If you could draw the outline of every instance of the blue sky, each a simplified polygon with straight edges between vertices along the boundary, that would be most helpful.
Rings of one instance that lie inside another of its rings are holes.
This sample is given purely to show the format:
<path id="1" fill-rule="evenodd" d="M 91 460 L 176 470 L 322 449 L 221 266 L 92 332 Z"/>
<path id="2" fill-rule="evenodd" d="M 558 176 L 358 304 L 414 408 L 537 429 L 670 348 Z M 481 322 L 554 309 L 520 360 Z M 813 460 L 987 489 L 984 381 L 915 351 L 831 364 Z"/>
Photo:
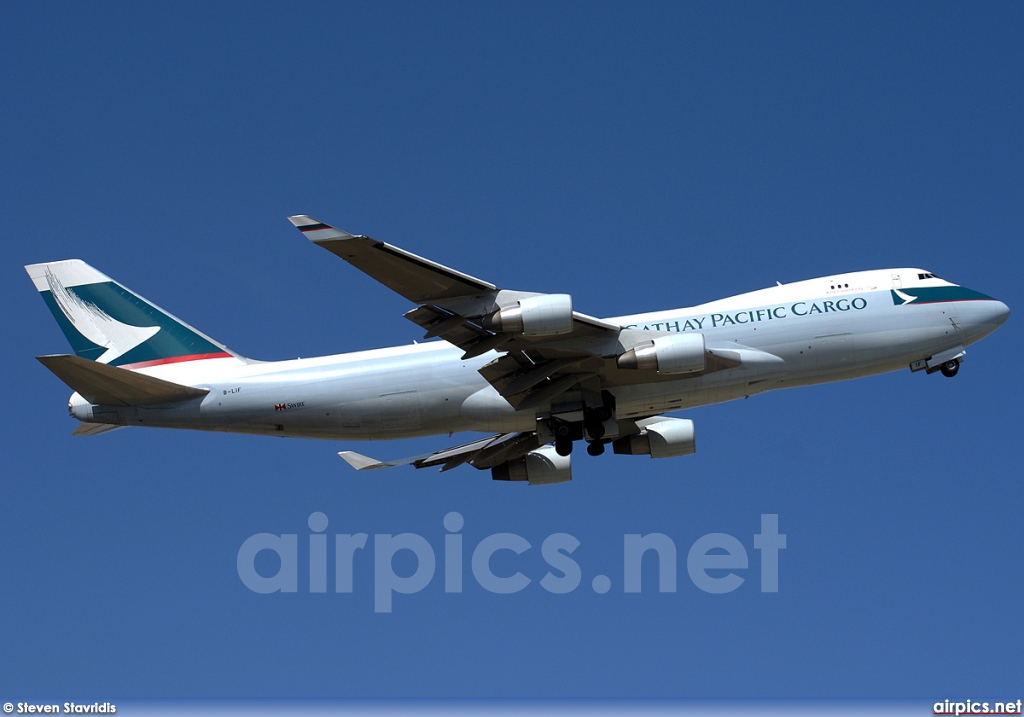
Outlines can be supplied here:
<path id="1" fill-rule="evenodd" d="M 914 265 L 999 298 L 1019 312 L 1024 148 L 1024 6 L 1019 3 L 557 3 L 326 3 L 6 4 L 0 11 L 2 295 L 10 344 L 2 360 L 8 389 L 0 505 L 0 697 L 368 697 L 885 698 L 1010 697 L 1021 676 L 1022 486 L 1019 465 L 1019 316 L 975 347 L 955 380 L 904 372 L 693 410 L 699 453 L 681 460 L 577 455 L 572 484 L 543 488 L 498 484 L 474 469 L 354 474 L 334 453 L 345 448 L 390 458 L 438 449 L 449 439 L 360 444 L 131 429 L 91 439 L 72 438 L 66 387 L 32 358 L 68 348 L 21 266 L 78 256 L 248 357 L 282 359 L 410 343 L 421 333 L 401 316 L 409 304 L 301 237 L 284 218 L 300 212 L 384 240 L 509 288 L 570 293 L 584 313 L 613 315 L 683 306 L 782 282 L 859 269 Z M 328 533 L 420 533 L 442 554 L 445 514 L 462 514 L 467 547 L 498 531 L 520 534 L 535 547 L 497 567 L 526 573 L 534 582 L 520 594 L 493 595 L 468 580 L 462 595 L 445 594 L 440 572 L 422 593 L 396 596 L 393 614 L 373 612 L 373 562 L 357 563 L 354 594 L 254 594 L 234 570 L 237 550 L 255 532 L 307 534 L 310 513 L 328 516 Z M 757 563 L 753 542 L 762 514 L 776 514 L 787 538 L 777 594 L 761 594 L 753 567 L 733 594 L 707 595 L 686 579 L 685 553 L 706 532 L 733 534 Z M 657 531 L 672 537 L 681 554 L 678 592 L 660 595 L 652 568 L 639 595 L 622 592 L 622 536 Z M 567 596 L 544 592 L 540 544 L 553 532 L 575 535 L 584 583 Z M 589 588 L 597 573 L 613 580 L 607 595 Z"/>

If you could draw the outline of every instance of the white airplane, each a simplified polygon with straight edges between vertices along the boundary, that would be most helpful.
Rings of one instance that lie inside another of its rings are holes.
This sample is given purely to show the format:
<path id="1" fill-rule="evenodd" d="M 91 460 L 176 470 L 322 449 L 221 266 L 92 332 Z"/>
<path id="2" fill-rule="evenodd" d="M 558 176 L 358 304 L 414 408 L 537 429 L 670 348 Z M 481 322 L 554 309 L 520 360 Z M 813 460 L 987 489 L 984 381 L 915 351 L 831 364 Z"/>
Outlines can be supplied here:
<path id="1" fill-rule="evenodd" d="M 753 395 L 775 389 L 843 380 L 902 369 L 955 376 L 968 346 L 997 329 L 1010 314 L 1004 303 L 917 269 L 890 269 L 849 273 L 772 287 L 687 308 L 598 320 L 574 310 L 572 296 L 507 290 L 365 236 L 354 236 L 304 215 L 288 218 L 304 235 L 418 306 L 404 315 L 438 341 L 309 359 L 263 362 L 245 358 L 169 314 L 78 259 L 30 265 L 26 269 L 76 353 L 38 358 L 74 391 L 68 412 L 82 422 L 74 435 L 90 435 L 134 425 L 330 439 L 384 440 L 468 431 L 489 433 L 486 437 L 430 454 L 383 462 L 349 451 L 338 454 L 358 470 L 404 465 L 450 469 L 464 463 L 492 471 L 492 478 L 541 484 L 570 481 L 573 442 L 584 439 L 589 454 L 599 456 L 610 442 L 614 452 L 660 458 L 694 453 L 694 422 L 661 414 Z"/>

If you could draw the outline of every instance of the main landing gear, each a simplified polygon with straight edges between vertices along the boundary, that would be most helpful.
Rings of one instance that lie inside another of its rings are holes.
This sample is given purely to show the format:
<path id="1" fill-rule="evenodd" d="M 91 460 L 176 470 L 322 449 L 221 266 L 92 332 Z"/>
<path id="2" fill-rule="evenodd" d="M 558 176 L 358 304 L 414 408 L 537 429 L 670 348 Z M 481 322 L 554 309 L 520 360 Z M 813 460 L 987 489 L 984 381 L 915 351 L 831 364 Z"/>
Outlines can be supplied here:
<path id="1" fill-rule="evenodd" d="M 556 437 L 555 442 L 555 449 L 558 454 L 562 456 L 568 456 L 572 453 L 573 447 L 573 439 L 566 437 Z M 606 441 L 598 440 L 587 442 L 587 453 L 592 456 L 601 456 L 605 451 L 605 445 Z"/>
<path id="2" fill-rule="evenodd" d="M 572 452 L 573 448 L 574 432 L 569 424 L 563 423 L 559 423 L 554 427 L 555 439 L 555 449 L 557 454 L 561 456 L 569 456 Z"/>
<path id="3" fill-rule="evenodd" d="M 555 449 L 558 454 L 562 456 L 568 456 L 572 453 L 573 447 L 573 439 L 566 437 L 556 437 L 555 442 Z M 598 440 L 587 442 L 587 453 L 591 456 L 601 456 L 605 451 L 605 447 L 606 441 Z"/>
<path id="4" fill-rule="evenodd" d="M 946 362 L 941 366 L 941 372 L 946 378 L 951 378 L 957 375 L 960 365 L 960 361 L 957 359 L 953 359 Z"/>
<path id="5" fill-rule="evenodd" d="M 586 439 L 588 455 L 598 456 L 604 453 L 607 440 L 603 440 L 606 432 L 604 423 L 612 417 L 612 409 L 606 405 L 601 405 L 596 407 L 585 409 L 583 422 L 568 423 L 559 421 L 553 427 L 555 438 L 555 450 L 561 456 L 568 456 L 572 453 L 574 440 Z"/>

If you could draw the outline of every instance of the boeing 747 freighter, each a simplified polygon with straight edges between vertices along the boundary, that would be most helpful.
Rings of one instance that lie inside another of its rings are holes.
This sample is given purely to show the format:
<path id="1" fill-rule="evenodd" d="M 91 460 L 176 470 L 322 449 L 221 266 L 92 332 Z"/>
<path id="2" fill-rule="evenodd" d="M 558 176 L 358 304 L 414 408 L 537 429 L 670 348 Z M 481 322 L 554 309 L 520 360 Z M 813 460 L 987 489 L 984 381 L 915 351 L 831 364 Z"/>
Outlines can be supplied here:
<path id="1" fill-rule="evenodd" d="M 404 465 L 450 469 L 463 464 L 490 470 L 494 479 L 543 484 L 570 481 L 572 447 L 581 440 L 591 456 L 606 451 L 659 458 L 687 455 L 695 452 L 694 422 L 664 414 L 779 389 L 862 377 L 901 369 L 955 376 L 968 346 L 995 331 L 1010 315 L 1007 306 L 994 298 L 944 280 L 923 269 L 903 268 L 854 272 L 771 287 L 687 308 L 600 319 L 578 312 L 570 295 L 510 291 L 365 236 L 355 236 L 301 214 L 288 218 L 306 237 L 415 304 L 404 316 L 423 330 L 426 343 L 315 358 L 265 362 L 245 358 L 166 312 L 78 259 L 36 264 L 25 268 L 74 350 L 74 355 L 45 355 L 38 359 L 73 390 L 68 412 L 82 422 L 75 435 L 92 435 L 124 426 L 148 426 L 343 440 L 377 440 L 480 431 L 487 436 L 430 454 L 383 462 L 347 450 L 339 455 L 359 470 Z"/>

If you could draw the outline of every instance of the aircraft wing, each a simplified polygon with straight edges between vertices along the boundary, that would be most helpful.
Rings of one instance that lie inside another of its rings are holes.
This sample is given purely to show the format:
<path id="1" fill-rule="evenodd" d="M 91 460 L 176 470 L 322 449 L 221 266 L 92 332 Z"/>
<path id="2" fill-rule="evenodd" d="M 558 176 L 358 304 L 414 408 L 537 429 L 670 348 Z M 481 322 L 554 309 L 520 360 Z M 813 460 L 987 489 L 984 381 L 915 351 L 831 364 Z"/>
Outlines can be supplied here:
<path id="1" fill-rule="evenodd" d="M 511 433 L 495 435 L 455 447 L 443 449 L 432 453 L 389 461 L 380 461 L 352 451 L 341 451 L 338 455 L 356 470 L 369 470 L 408 465 L 413 465 L 416 469 L 439 466 L 442 473 L 463 464 L 468 463 L 479 469 L 493 468 L 498 465 L 521 457 L 541 446 L 541 440 L 536 431 L 521 433 Z"/>
<path id="2" fill-rule="evenodd" d="M 315 244 L 322 246 L 418 306 L 404 315 L 425 330 L 424 338 L 438 337 L 462 349 L 466 360 L 494 350 L 501 355 L 479 369 L 480 374 L 517 410 L 531 409 L 551 401 L 567 391 L 578 389 L 590 396 L 589 405 L 601 405 L 601 392 L 607 387 L 680 378 L 680 374 L 625 366 L 619 361 L 624 353 L 671 333 L 629 329 L 574 311 L 571 296 L 508 290 L 369 237 L 353 235 L 305 215 L 290 216 L 288 220 Z M 748 347 L 703 345 L 703 337 L 692 337 L 690 349 L 704 353 L 700 368 L 685 373 L 691 377 L 733 368 L 750 362 L 782 359 Z M 680 339 L 678 332 L 669 341 Z M 702 343 L 694 350 L 693 341 Z"/>
<path id="3" fill-rule="evenodd" d="M 428 260 L 385 243 L 363 236 L 355 236 L 304 215 L 291 216 L 288 220 L 313 242 L 338 256 L 402 296 L 417 304 L 428 304 L 445 299 L 496 291 L 496 286 Z"/>
<path id="4" fill-rule="evenodd" d="M 600 381 L 586 383 L 615 366 L 605 358 L 618 353 L 621 327 L 572 310 L 570 296 L 507 290 L 369 237 L 352 235 L 303 214 L 288 218 L 305 236 L 419 306 L 404 315 L 425 330 L 425 338 L 439 337 L 463 349 L 466 360 L 493 350 L 504 354 L 481 369 L 481 374 L 517 409 L 531 408 L 581 384 L 600 392 Z M 539 323 L 540 331 L 523 331 L 523 321 Z"/>

